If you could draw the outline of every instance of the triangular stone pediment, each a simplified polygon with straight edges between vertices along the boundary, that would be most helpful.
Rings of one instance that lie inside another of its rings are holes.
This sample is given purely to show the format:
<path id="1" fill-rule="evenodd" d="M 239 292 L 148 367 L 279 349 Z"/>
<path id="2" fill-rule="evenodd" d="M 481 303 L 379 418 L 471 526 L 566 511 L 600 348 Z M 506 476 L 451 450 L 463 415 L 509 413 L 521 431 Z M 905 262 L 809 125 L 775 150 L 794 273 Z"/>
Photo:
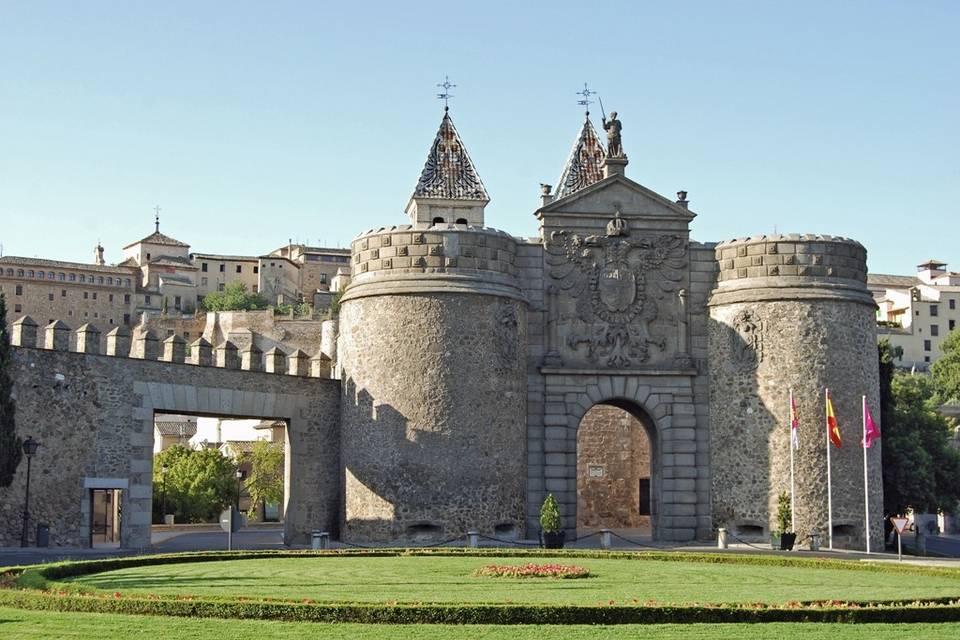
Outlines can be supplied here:
<path id="1" fill-rule="evenodd" d="M 612 214 L 618 210 L 623 217 L 665 218 L 680 221 L 689 221 L 696 217 L 695 213 L 655 192 L 621 175 L 613 175 L 588 186 L 566 197 L 562 197 L 536 211 L 537 218 L 547 214 L 552 216 L 566 214 L 579 215 Z"/>

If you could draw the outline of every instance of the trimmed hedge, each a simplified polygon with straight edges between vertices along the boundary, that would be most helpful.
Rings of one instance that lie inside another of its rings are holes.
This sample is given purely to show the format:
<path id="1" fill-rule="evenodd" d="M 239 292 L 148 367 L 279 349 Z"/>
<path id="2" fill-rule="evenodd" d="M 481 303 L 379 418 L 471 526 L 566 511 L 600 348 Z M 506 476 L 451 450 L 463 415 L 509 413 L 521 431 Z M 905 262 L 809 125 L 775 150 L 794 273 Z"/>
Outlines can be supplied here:
<path id="1" fill-rule="evenodd" d="M 599 606 L 520 604 L 441 604 L 325 603 L 222 597 L 165 596 L 124 596 L 60 581 L 64 579 L 129 567 L 279 557 L 329 558 L 409 556 L 548 557 L 673 561 L 826 568 L 950 576 L 960 578 L 960 569 L 882 564 L 763 555 L 647 551 L 637 552 L 471 549 L 359 549 L 320 551 L 258 551 L 204 552 L 113 558 L 4 569 L 0 592 L 0 605 L 27 609 L 83 612 L 320 622 L 454 624 L 626 624 L 653 623 L 836 622 L 960 622 L 960 597 L 887 601 L 818 601 L 781 604 L 739 603 L 712 605 L 621 605 Z"/>
<path id="2" fill-rule="evenodd" d="M 262 601 L 223 601 L 207 599 L 153 599 L 130 597 L 63 595 L 32 591 L 8 590 L 0 593 L 0 605 L 33 610 L 103 613 L 317 622 L 342 622 L 374 624 L 575 624 L 714 623 L 817 622 L 855 623 L 928 622 L 960 622 L 960 601 L 954 600 L 948 604 L 906 603 L 882 605 L 849 603 L 843 606 L 807 607 L 797 604 L 793 607 L 754 605 L 730 606 L 621 606 L 529 605 L 438 605 L 326 604 Z"/>

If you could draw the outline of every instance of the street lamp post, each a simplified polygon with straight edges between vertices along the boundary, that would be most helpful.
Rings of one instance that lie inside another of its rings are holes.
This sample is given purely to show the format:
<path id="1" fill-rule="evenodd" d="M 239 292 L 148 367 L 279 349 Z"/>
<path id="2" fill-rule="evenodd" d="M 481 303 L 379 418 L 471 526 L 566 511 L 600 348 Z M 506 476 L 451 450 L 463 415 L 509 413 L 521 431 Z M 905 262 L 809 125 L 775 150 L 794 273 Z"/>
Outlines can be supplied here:
<path id="1" fill-rule="evenodd" d="M 22 445 L 23 451 L 27 458 L 27 469 L 23 518 L 23 526 L 21 538 L 21 547 L 28 547 L 29 525 L 29 494 L 31 467 L 32 458 L 36 453 L 40 443 L 35 440 L 30 435 Z"/>
<path id="2" fill-rule="evenodd" d="M 240 511 L 239 507 L 240 503 L 240 493 L 241 481 L 244 475 L 242 470 L 238 469 L 236 472 L 237 485 L 236 492 L 236 509 L 238 513 Z"/>
<path id="3" fill-rule="evenodd" d="M 165 464 L 161 466 L 162 484 L 161 514 L 161 520 L 165 525 L 166 521 L 166 475 L 169 469 L 169 467 Z"/>

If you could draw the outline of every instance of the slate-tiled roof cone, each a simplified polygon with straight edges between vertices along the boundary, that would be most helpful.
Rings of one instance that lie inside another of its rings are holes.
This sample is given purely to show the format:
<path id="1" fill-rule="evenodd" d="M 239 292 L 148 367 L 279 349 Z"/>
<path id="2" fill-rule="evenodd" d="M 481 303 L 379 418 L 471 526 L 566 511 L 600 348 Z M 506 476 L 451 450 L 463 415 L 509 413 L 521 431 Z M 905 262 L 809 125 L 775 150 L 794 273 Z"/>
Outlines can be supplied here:
<path id="1" fill-rule="evenodd" d="M 412 197 L 460 200 L 489 201 L 489 197 L 449 115 L 445 112 L 443 119 Z"/>
<path id="2" fill-rule="evenodd" d="M 588 116 L 585 120 L 562 173 L 557 183 L 555 200 L 572 194 L 600 180 L 603 176 L 602 162 L 606 156 L 606 153 Z"/>

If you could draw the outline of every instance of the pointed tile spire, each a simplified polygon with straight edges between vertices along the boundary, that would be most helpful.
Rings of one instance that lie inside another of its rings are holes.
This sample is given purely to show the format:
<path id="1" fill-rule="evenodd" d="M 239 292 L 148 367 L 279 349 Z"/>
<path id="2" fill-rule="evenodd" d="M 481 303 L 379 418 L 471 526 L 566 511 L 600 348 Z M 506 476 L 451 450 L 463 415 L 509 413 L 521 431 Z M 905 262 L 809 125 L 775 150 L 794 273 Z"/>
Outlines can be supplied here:
<path id="1" fill-rule="evenodd" d="M 602 162 L 607 155 L 589 118 L 587 117 L 575 142 L 565 167 L 557 183 L 554 199 L 559 199 L 576 192 L 603 178 Z"/>
<path id="2" fill-rule="evenodd" d="M 489 201 L 489 196 L 466 150 L 447 110 L 445 110 L 440 126 L 407 209 L 412 222 L 439 222 L 452 223 L 461 222 L 483 226 L 483 208 Z"/>
<path id="3" fill-rule="evenodd" d="M 489 200 L 487 193 L 450 117 L 449 112 L 445 112 L 436 137 L 432 146 L 414 193 L 414 197 L 477 200 Z"/>

